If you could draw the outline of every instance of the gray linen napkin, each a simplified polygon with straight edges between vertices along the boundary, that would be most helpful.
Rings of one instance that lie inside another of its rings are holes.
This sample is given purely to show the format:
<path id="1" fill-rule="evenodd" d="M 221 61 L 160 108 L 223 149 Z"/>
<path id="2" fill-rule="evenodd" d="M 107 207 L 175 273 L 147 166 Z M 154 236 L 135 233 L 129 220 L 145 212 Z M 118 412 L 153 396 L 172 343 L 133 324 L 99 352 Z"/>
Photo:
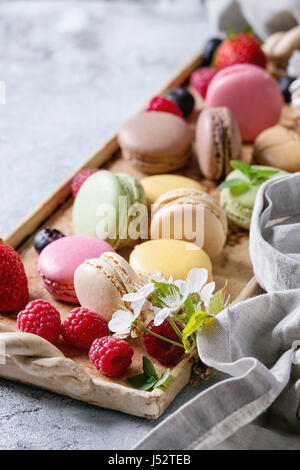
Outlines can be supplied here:
<path id="1" fill-rule="evenodd" d="M 179 409 L 154 429 L 137 445 L 136 449 L 181 449 L 300 449 L 300 356 L 296 350 L 300 340 L 300 173 L 268 181 L 260 189 L 257 196 L 250 231 L 250 251 L 257 280 L 269 293 L 245 301 L 224 310 L 211 325 L 198 334 L 198 347 L 201 359 L 207 364 L 231 376 L 204 391 Z"/>

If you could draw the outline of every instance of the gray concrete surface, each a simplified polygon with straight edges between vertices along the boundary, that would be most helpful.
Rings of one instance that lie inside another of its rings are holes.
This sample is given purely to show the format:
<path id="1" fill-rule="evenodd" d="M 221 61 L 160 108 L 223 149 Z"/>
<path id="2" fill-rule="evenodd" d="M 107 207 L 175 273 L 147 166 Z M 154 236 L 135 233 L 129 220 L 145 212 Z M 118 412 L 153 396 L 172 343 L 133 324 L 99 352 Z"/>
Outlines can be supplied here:
<path id="1" fill-rule="evenodd" d="M 180 66 L 199 50 L 201 44 L 210 31 L 200 2 L 193 0 L 159 0 L 145 1 L 121 0 L 76 2 L 72 1 L 45 1 L 9 0 L 0 2 L 0 80 L 6 81 L 6 105 L 0 105 L 0 183 L 1 192 L 0 234 L 4 235 L 57 186 L 74 169 L 89 156 Z M 156 424 L 108 410 L 99 409 L 73 400 L 0 379 L 0 449 L 119 449 L 130 448 Z M 201 390 L 188 386 L 178 397 L 169 409 L 168 414 Z"/>

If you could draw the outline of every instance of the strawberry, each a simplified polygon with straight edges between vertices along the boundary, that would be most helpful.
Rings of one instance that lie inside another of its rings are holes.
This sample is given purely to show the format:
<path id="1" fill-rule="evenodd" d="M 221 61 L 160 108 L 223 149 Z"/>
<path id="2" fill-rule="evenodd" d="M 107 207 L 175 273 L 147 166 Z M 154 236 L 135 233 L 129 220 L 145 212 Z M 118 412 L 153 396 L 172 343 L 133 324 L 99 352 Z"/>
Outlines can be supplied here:
<path id="1" fill-rule="evenodd" d="M 9 312 L 22 310 L 27 303 L 29 299 L 28 284 L 27 279 L 22 261 L 17 252 L 11 247 L 3 243 L 0 238 L 0 311 L 4 311 Z"/>
<path id="2" fill-rule="evenodd" d="M 266 58 L 257 39 L 251 35 L 246 33 L 232 36 L 222 42 L 217 51 L 216 58 L 216 67 L 222 69 L 234 65 L 242 63 L 247 63 L 265 68 L 266 66 Z"/>

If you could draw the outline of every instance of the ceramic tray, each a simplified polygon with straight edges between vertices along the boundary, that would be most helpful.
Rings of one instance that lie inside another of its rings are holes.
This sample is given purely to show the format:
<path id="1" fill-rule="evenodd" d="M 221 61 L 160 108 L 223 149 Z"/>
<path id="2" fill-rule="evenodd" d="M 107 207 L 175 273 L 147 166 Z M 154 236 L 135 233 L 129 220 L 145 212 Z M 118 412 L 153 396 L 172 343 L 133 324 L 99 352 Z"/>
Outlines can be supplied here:
<path id="1" fill-rule="evenodd" d="M 101 375 L 90 363 L 87 354 L 71 347 L 67 347 L 61 342 L 57 348 L 41 338 L 33 335 L 18 333 L 16 327 L 16 315 L 0 315 L 0 376 L 9 379 L 26 383 L 100 406 L 152 419 L 159 417 L 179 392 L 189 382 L 191 365 L 187 359 L 183 359 L 171 372 L 172 381 L 166 392 L 155 388 L 151 393 L 133 389 L 126 382 L 126 378 L 141 372 L 143 349 L 136 339 L 132 345 L 135 353 L 132 365 L 125 376 L 119 379 L 109 379 Z M 38 256 L 33 248 L 32 237 L 39 228 L 46 226 L 55 227 L 67 235 L 72 235 L 71 214 L 73 201 L 71 194 L 70 183 L 75 174 L 83 168 L 104 167 L 115 172 L 127 172 L 139 178 L 144 176 L 121 157 L 116 136 L 113 136 L 105 145 L 80 168 L 75 171 L 53 194 L 38 207 L 6 237 L 5 242 L 18 249 L 23 260 L 28 278 L 31 298 L 43 298 L 49 300 L 65 318 L 73 307 L 62 302 L 54 300 L 42 286 L 37 270 Z M 217 287 L 221 287 L 227 278 L 232 303 L 243 300 L 259 293 L 259 288 L 253 276 L 248 249 L 248 232 L 230 225 L 227 243 L 221 255 L 213 261 L 213 272 Z M 201 65 L 201 54 L 194 58 L 183 68 L 176 73 L 157 94 L 161 93 L 166 89 L 187 84 L 191 72 Z M 184 170 L 177 172 L 201 181 L 208 192 L 218 199 L 218 191 L 213 183 L 202 179 L 194 157 Z M 188 121 L 190 126 L 194 129 L 197 117 L 204 104 L 196 95 L 196 109 Z M 290 108 L 286 107 L 283 113 L 284 124 L 289 127 L 295 127 L 294 117 Z M 248 145 L 243 147 L 243 160 L 251 161 L 252 147 Z M 155 366 L 160 373 L 163 368 L 155 361 Z M 125 258 L 130 253 L 120 251 Z"/>

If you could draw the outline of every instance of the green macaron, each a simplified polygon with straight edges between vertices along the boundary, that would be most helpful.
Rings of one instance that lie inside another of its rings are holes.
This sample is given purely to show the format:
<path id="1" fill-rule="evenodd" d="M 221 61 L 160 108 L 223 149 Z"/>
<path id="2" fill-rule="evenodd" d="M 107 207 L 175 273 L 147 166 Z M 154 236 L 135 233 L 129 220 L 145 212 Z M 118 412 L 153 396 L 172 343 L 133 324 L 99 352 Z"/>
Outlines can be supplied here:
<path id="1" fill-rule="evenodd" d="M 228 218 L 242 228 L 249 229 L 251 221 L 252 213 L 258 190 L 262 183 L 268 179 L 285 175 L 287 173 L 272 167 L 254 165 L 251 167 L 247 165 L 249 169 L 270 172 L 277 172 L 266 176 L 269 173 L 263 173 L 265 176 L 255 181 L 250 178 L 245 171 L 241 171 L 240 169 L 234 169 L 227 177 L 224 184 L 220 185 L 221 190 L 220 199 L 221 205 L 224 209 Z M 230 186 L 231 182 L 237 182 L 231 186 Z M 246 183 L 244 188 L 242 181 Z M 227 185 L 229 187 L 223 187 Z M 245 168 L 247 170 L 246 165 Z"/>
<path id="2" fill-rule="evenodd" d="M 73 223 L 73 230 L 76 235 L 87 235 L 96 237 L 107 240 L 114 248 L 121 248 L 130 244 L 132 241 L 128 232 L 128 228 L 130 223 L 134 217 L 129 211 L 132 206 L 138 203 L 146 207 L 146 201 L 144 189 L 137 179 L 130 175 L 126 174 L 116 174 L 106 170 L 102 170 L 90 176 L 81 187 L 74 202 L 72 219 Z"/>

